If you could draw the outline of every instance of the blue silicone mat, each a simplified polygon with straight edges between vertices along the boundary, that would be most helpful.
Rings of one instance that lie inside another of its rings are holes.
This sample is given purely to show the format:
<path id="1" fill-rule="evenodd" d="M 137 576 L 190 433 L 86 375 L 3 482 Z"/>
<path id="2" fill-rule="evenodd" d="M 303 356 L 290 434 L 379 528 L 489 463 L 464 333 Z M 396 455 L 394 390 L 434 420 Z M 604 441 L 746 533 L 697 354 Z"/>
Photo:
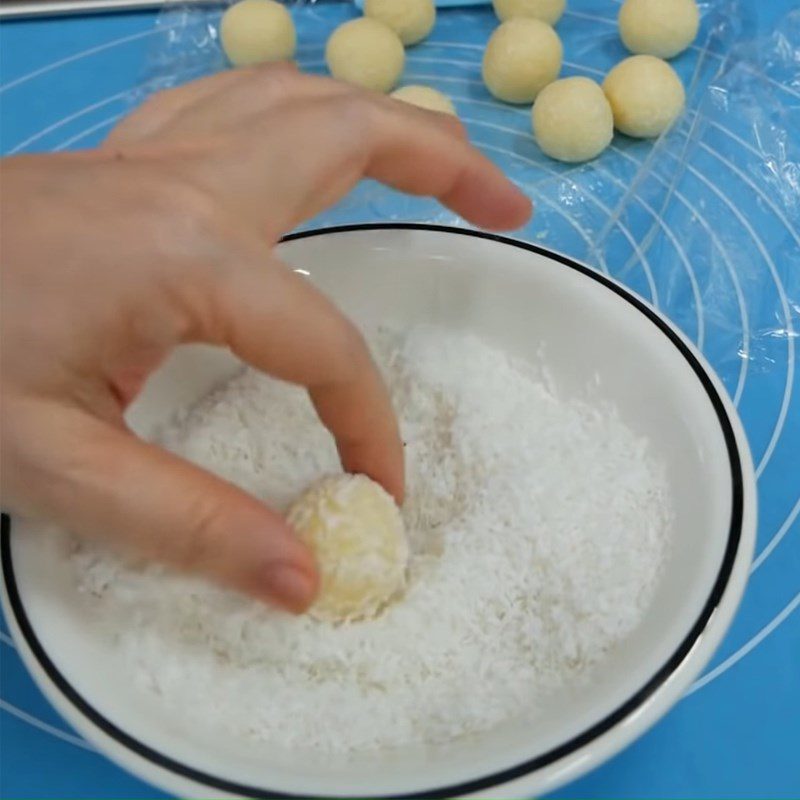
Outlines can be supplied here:
<path id="1" fill-rule="evenodd" d="M 613 158 L 597 169 L 597 190 L 586 207 L 567 213 L 540 203 L 540 221 L 547 221 L 547 245 L 586 259 L 585 237 L 608 222 L 607 263 L 635 264 L 613 274 L 661 306 L 702 347 L 737 401 L 757 464 L 760 510 L 757 555 L 743 604 L 725 641 L 703 677 L 655 728 L 606 765 L 557 793 L 557 797 L 800 797 L 800 374 L 795 368 L 795 345 L 800 327 L 800 210 L 781 205 L 752 171 L 746 150 L 753 131 L 723 126 L 709 133 L 676 189 L 676 200 L 655 223 L 659 209 L 639 209 L 649 220 L 630 214 L 609 224 L 610 215 L 636 166 L 647 158 L 648 143 L 617 143 Z M 4 154 L 86 147 L 97 143 L 129 106 L 129 91 L 141 79 L 143 66 L 170 27 L 155 24 L 155 14 L 143 13 L 17 21 L 0 25 L 0 149 Z M 38 692 L 21 664 L 4 623 L 0 627 L 0 798 L 153 798 L 165 795 L 118 769 L 69 729 Z M 526 112 L 494 105 L 479 84 L 480 48 L 495 21 L 488 9 L 472 9 L 438 25 L 430 41 L 409 53 L 408 76 L 450 92 L 474 140 L 516 177 L 534 184 L 568 174 L 550 167 L 519 136 Z M 613 30 L 618 6 L 615 0 L 574 0 L 559 27 L 567 42 L 572 27 L 591 25 L 602 36 Z M 701 269 L 714 269 L 720 259 L 726 264 L 740 301 L 729 309 L 703 295 L 706 306 L 690 302 Z M 756 40 L 797 4 L 791 0 L 742 3 L 748 15 L 747 35 Z M 800 67 L 792 79 L 766 87 L 780 108 L 800 109 Z M 374 219 L 409 215 L 404 199 L 382 194 L 372 207 Z M 334 24 L 354 13 L 348 3 L 316 5 L 314 13 Z M 686 265 L 686 287 L 658 268 L 662 260 Z M 313 45 L 299 54 L 307 69 L 322 71 L 320 47 Z M 741 229 L 739 252 L 730 252 L 722 219 Z M 747 325 L 753 352 L 736 358 L 737 336 Z M 565 74 L 596 74 L 599 70 L 585 62 L 565 64 Z M 685 78 L 698 58 L 697 48 L 675 64 Z M 331 223 L 348 221 L 353 207 L 346 204 L 325 219 Z M 523 235 L 539 240 L 535 222 Z"/>

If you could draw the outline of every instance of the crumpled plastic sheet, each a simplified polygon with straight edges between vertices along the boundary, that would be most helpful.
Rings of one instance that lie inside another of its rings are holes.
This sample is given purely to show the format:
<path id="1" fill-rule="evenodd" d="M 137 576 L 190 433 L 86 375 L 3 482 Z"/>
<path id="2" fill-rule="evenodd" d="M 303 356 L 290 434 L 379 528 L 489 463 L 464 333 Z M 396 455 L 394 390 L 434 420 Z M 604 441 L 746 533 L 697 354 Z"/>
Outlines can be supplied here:
<path id="1" fill-rule="evenodd" d="M 770 36 L 752 39 L 752 4 L 740 0 L 701 3 L 702 27 L 695 45 L 672 62 L 687 87 L 687 106 L 680 120 L 656 142 L 633 140 L 619 134 L 605 154 L 587 165 L 564 165 L 544 157 L 531 137 L 529 109 L 496 103 L 481 84 L 480 67 L 483 46 L 497 22 L 490 7 L 440 10 L 435 30 L 426 42 L 408 50 L 404 81 L 434 85 L 452 97 L 474 143 L 496 162 L 534 199 L 537 214 L 517 236 L 565 252 L 625 283 L 663 311 L 694 340 L 716 368 L 737 404 L 743 400 L 750 377 L 761 372 L 788 386 L 777 414 L 790 414 L 795 342 L 800 328 L 800 9 L 790 12 Z M 151 56 L 140 88 L 131 99 L 138 103 L 151 92 L 227 68 L 216 32 L 223 6 L 177 4 L 168 4 L 156 23 L 167 33 Z M 608 69 L 628 55 L 619 41 L 616 24 L 617 5 L 609 0 L 573 0 L 557 28 L 566 48 L 563 75 L 581 74 L 601 81 Z M 303 229 L 355 222 L 419 221 L 460 226 L 467 224 L 433 201 L 404 196 L 366 180 L 337 206 L 303 225 Z M 324 42 L 336 25 L 358 13 L 349 2 L 292 2 L 298 36 L 297 61 L 303 70 L 325 75 Z"/>

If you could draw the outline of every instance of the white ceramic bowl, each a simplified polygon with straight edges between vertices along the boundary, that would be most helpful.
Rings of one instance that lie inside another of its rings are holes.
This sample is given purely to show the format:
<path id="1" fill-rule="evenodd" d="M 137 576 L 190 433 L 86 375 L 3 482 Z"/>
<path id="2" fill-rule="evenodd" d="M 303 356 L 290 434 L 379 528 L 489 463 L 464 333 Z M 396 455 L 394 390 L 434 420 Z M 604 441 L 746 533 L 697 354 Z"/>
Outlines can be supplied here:
<path id="1" fill-rule="evenodd" d="M 732 404 L 702 356 L 669 322 L 623 287 L 569 259 L 534 246 L 465 230 L 409 225 L 341 228 L 296 236 L 280 246 L 283 258 L 310 277 L 358 321 L 407 323 L 426 321 L 468 329 L 523 357 L 534 358 L 542 345 L 561 393 L 582 395 L 591 381 L 593 393 L 614 403 L 629 426 L 649 439 L 654 452 L 666 463 L 674 502 L 674 549 L 643 625 L 610 654 L 588 687 L 566 687 L 533 723 L 525 714 L 484 735 L 433 749 L 412 748 L 345 761 L 308 753 L 249 747 L 203 730 L 189 730 L 133 690 L 124 664 L 81 615 L 63 561 L 18 520 L 5 525 L 2 541 L 5 611 L 19 649 L 36 681 L 65 718 L 108 756 L 146 780 L 185 797 L 231 796 L 444 797 L 454 796 L 525 797 L 550 790 L 601 763 L 647 729 L 676 702 L 710 657 L 729 625 L 743 591 L 754 544 L 756 512 L 753 470 L 746 440 Z M 200 395 L 237 365 L 228 354 L 197 347 L 180 350 L 151 382 L 131 413 L 132 424 L 144 432 L 174 407 Z"/>

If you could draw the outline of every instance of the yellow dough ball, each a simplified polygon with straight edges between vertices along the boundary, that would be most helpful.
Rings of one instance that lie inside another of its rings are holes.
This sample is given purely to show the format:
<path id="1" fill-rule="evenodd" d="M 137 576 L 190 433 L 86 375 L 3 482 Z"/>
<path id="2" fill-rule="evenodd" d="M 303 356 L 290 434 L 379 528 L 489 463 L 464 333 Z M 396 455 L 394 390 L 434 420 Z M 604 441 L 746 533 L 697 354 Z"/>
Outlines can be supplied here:
<path id="1" fill-rule="evenodd" d="M 365 0 L 363 9 L 365 16 L 375 19 L 385 24 L 397 33 L 404 45 L 412 45 L 418 43 L 429 35 L 435 23 L 436 17 L 436 9 L 433 0 Z"/>
<path id="2" fill-rule="evenodd" d="M 387 92 L 394 87 L 403 70 L 405 59 L 405 53 L 402 43 L 396 33 L 383 23 L 367 17 L 347 21 L 337 28 L 328 40 L 326 48 L 326 60 L 331 74 L 336 78 L 352 84 L 376 91 Z"/>
<path id="3" fill-rule="evenodd" d="M 421 85 L 407 85 L 392 92 L 391 96 L 398 100 L 429 110 L 456 116 L 456 110 L 451 100 L 445 95 L 434 88 Z"/>
<path id="4" fill-rule="evenodd" d="M 305 492 L 290 508 L 287 518 L 297 534 L 315 553 L 321 576 L 320 594 L 308 613 L 318 619 L 331 622 L 339 622 L 372 617 L 404 589 L 409 550 L 401 516 L 393 498 L 379 485 L 365 476 L 344 474 L 323 479 Z"/>
<path id="5" fill-rule="evenodd" d="M 566 4 L 566 0 L 493 0 L 493 7 L 498 18 L 503 21 L 519 16 L 536 18 L 551 25 L 555 25 L 563 14 Z"/>
<path id="6" fill-rule="evenodd" d="M 647 54 L 664 58 L 670 58 L 685 50 L 696 38 L 700 21 L 698 8 L 695 0 L 625 0 L 619 12 L 619 31 L 623 42 L 630 51 L 637 54 Z"/>
<path id="7" fill-rule="evenodd" d="M 220 25 L 220 37 L 225 54 L 234 66 L 245 66 L 265 62 L 288 60 L 293 57 L 296 45 L 296 37 L 295 28 L 290 14 L 284 6 L 273 0 L 241 0 L 225 10 Z"/>
<path id="8" fill-rule="evenodd" d="M 679 117 L 685 102 L 685 92 L 679 76 L 667 62 L 649 55 L 636 55 L 623 60 L 609 72 L 603 84 L 603 89 L 611 106 L 615 127 L 623 133 L 636 138 L 653 138 L 665 131 Z"/>
<path id="9" fill-rule="evenodd" d="M 610 105 L 601 87 L 594 81 L 584 77 L 570 77 L 553 82 L 543 89 L 536 99 L 532 112 L 533 133 L 539 146 L 549 157 L 566 162 L 582 162 L 596 158 L 610 143 L 613 136 L 613 117 Z"/>
<path id="10" fill-rule="evenodd" d="M 502 23 L 492 34 L 485 50 L 482 68 L 484 82 L 489 90 L 496 98 L 511 103 L 530 103 L 543 88 L 557 78 L 562 63 L 563 51 L 561 41 L 551 26 L 537 19 L 522 17 L 516 17 Z"/>

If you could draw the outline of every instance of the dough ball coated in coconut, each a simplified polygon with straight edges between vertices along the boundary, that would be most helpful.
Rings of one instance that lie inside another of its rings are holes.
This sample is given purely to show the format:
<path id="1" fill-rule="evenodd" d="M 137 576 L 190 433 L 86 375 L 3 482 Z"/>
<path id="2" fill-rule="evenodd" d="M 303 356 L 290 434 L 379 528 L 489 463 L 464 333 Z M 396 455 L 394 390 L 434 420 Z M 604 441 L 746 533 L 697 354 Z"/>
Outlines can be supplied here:
<path id="1" fill-rule="evenodd" d="M 366 476 L 345 474 L 325 478 L 312 486 L 296 500 L 286 516 L 298 536 L 315 553 L 321 578 L 320 593 L 308 613 L 318 619 L 330 622 L 342 622 L 373 617 L 389 602 L 402 592 L 405 585 L 409 548 L 400 512 L 393 498 L 380 486 Z"/>

